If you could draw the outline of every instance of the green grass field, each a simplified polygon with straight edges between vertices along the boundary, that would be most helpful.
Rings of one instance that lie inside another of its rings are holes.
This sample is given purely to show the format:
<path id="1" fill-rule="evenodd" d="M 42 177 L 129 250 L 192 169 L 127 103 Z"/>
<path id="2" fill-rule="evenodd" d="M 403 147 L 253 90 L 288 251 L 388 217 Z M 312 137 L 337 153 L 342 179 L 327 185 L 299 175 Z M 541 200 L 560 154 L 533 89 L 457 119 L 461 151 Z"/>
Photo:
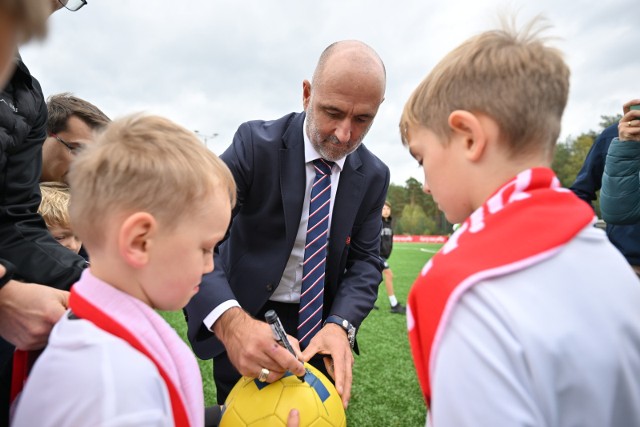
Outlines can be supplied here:
<path id="1" fill-rule="evenodd" d="M 406 316 L 389 313 L 389 304 L 384 286 L 381 283 L 377 304 L 380 310 L 373 310 L 362 325 L 358 334 L 360 356 L 356 356 L 352 394 L 347 414 L 348 425 L 357 427 L 364 426 L 396 426 L 401 427 L 424 426 L 425 420 L 425 408 L 411 358 L 406 326 Z M 395 243 L 389 263 L 394 274 L 394 286 L 398 299 L 404 304 L 411 286 L 423 265 L 440 248 L 440 244 Z M 211 361 L 200 361 L 206 404 L 211 405 L 215 403 L 215 388 L 213 383 Z M 186 326 L 182 312 L 161 313 L 176 329 L 186 340 Z"/>

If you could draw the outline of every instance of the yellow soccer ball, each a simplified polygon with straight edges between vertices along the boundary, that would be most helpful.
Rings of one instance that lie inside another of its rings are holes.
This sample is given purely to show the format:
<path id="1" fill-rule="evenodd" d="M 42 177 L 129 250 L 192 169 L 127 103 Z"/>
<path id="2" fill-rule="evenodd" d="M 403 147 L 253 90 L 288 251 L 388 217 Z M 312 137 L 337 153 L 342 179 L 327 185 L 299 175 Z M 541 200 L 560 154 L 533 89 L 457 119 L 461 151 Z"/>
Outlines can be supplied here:
<path id="1" fill-rule="evenodd" d="M 309 364 L 304 364 L 307 371 L 304 383 L 289 372 L 281 379 L 273 383 L 261 383 L 256 378 L 242 377 L 231 391 L 226 400 L 220 427 L 242 427 L 246 426 L 259 427 L 286 426 L 287 419 L 291 409 L 298 409 L 300 416 L 300 427 L 346 427 L 346 416 L 342 404 L 341 399 L 334 386 L 321 372 Z"/>

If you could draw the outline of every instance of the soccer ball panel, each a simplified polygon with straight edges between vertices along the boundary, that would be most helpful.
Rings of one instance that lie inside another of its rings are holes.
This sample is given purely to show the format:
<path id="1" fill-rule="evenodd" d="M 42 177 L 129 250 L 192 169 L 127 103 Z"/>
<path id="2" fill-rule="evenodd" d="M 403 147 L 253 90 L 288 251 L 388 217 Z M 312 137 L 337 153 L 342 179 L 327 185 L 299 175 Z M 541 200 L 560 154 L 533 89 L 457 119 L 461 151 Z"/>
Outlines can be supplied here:
<path id="1" fill-rule="evenodd" d="M 280 380 L 271 384 L 259 382 L 255 379 L 246 377 L 241 378 L 231 391 L 225 403 L 225 409 L 221 420 L 220 427 L 269 426 L 285 426 L 290 410 L 294 408 L 300 412 L 300 427 L 314 427 L 346 427 L 346 418 L 340 397 L 331 382 L 319 371 L 309 364 L 304 365 L 307 370 L 304 383 L 289 372 Z"/>

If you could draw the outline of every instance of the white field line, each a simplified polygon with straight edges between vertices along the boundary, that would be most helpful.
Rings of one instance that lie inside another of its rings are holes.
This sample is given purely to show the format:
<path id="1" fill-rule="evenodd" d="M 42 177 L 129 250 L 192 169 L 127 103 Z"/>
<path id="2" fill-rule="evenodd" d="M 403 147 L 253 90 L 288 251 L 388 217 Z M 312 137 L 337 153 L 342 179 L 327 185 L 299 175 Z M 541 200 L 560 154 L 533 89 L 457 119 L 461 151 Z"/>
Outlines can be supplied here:
<path id="1" fill-rule="evenodd" d="M 420 251 L 430 253 L 436 253 L 439 251 L 437 250 L 432 250 L 424 248 L 420 248 Z"/>
<path id="2" fill-rule="evenodd" d="M 416 248 L 408 246 L 400 246 L 396 247 L 394 246 L 393 250 L 414 250 L 418 249 L 423 252 L 432 253 L 436 253 L 440 250 L 439 249 L 435 250 L 424 248 Z"/>

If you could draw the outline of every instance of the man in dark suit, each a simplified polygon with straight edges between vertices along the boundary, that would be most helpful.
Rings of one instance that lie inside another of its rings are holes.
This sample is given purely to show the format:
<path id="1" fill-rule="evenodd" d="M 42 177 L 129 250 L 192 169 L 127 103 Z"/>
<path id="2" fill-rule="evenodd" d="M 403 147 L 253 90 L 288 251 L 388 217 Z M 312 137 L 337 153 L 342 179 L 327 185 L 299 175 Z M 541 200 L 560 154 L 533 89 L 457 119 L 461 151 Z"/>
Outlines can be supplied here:
<path id="1" fill-rule="evenodd" d="M 275 343 L 269 326 L 262 320 L 267 309 L 275 309 L 288 333 L 299 338 L 302 350 L 301 360 L 308 361 L 332 377 L 346 407 L 351 391 L 354 340 L 355 332 L 374 305 L 382 269 L 379 253 L 381 222 L 380 215 L 389 183 L 389 169 L 361 143 L 369 129 L 384 97 L 386 79 L 384 65 L 374 50 L 360 41 L 343 41 L 332 44 L 321 55 L 312 80 L 303 82 L 303 113 L 293 113 L 273 121 L 251 121 L 240 126 L 231 145 L 221 156 L 232 171 L 238 187 L 238 201 L 226 241 L 215 251 L 215 271 L 204 277 L 200 291 L 186 308 L 191 343 L 196 354 L 203 359 L 213 358 L 218 400 L 221 404 L 241 374 L 273 383 L 288 370 L 300 376 L 304 371 L 294 357 Z M 310 196 L 315 186 L 314 162 L 321 159 L 330 167 L 331 193 L 326 251 L 322 253 L 323 285 L 319 297 L 322 303 L 316 328 L 301 336 L 302 320 L 301 294 L 305 296 L 303 275 L 311 231 Z"/>

